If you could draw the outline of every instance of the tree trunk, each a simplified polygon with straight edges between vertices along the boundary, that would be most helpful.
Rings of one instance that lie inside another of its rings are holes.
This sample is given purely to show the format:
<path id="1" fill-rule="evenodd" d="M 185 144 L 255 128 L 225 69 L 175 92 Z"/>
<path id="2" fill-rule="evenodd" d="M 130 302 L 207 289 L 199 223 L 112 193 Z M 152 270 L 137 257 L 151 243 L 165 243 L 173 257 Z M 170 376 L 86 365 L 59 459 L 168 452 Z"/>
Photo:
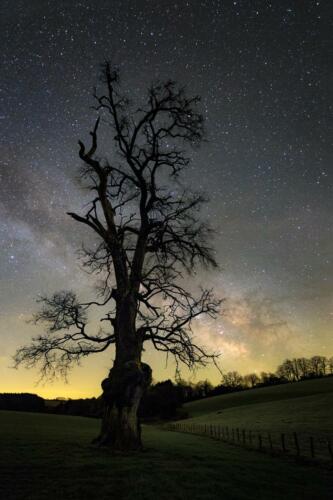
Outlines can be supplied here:
<path id="1" fill-rule="evenodd" d="M 105 445 L 115 450 L 137 450 L 142 448 L 140 425 L 137 414 L 140 402 L 145 391 L 151 382 L 151 368 L 146 364 L 141 362 L 142 346 L 142 338 L 135 325 L 137 309 L 137 303 L 134 294 L 127 293 L 117 299 L 117 309 L 114 327 L 116 339 L 116 355 L 114 363 L 108 377 L 102 383 L 104 406 L 104 412 L 100 434 L 94 442 L 99 445 Z"/>
<path id="2" fill-rule="evenodd" d="M 142 448 L 141 433 L 140 424 L 137 413 L 141 399 L 146 389 L 151 381 L 151 368 L 147 364 L 135 361 L 128 361 L 119 366 L 115 363 L 109 374 L 109 377 L 102 382 L 104 405 L 104 411 L 102 422 L 100 435 L 93 441 L 96 444 L 109 447 L 115 450 L 138 450 Z"/>

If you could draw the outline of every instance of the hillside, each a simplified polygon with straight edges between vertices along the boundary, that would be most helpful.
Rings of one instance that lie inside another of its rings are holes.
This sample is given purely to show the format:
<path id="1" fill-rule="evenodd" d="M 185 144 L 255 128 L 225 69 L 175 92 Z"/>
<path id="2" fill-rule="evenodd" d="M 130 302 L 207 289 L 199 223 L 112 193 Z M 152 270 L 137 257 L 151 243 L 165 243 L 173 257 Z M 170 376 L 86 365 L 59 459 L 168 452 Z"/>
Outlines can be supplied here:
<path id="1" fill-rule="evenodd" d="M 333 436 L 333 377 L 325 378 L 250 390 L 242 392 L 218 396 L 186 404 L 185 409 L 189 412 L 190 418 L 189 423 L 196 423 L 219 424 L 232 427 L 240 427 L 253 430 L 265 430 L 283 432 L 296 430 L 302 432 Z"/>
<path id="2" fill-rule="evenodd" d="M 212 412 L 237 406 L 248 405 L 286 399 L 290 399 L 324 393 L 328 393 L 333 392 L 333 377 L 326 377 L 324 378 L 316 379 L 299 382 L 259 388 L 217 396 L 212 397 L 191 402 L 184 405 L 190 416 L 193 417 Z"/>

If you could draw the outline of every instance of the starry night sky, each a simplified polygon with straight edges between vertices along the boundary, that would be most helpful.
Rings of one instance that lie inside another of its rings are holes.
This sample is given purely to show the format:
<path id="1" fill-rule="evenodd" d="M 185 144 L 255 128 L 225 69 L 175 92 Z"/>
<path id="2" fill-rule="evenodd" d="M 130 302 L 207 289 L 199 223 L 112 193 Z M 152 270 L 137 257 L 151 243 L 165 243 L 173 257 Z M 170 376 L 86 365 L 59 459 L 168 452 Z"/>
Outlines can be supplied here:
<path id="1" fill-rule="evenodd" d="M 39 293 L 71 288 L 84 295 L 89 289 L 91 279 L 79 270 L 75 250 L 85 238 L 85 230 L 64 214 L 69 210 L 80 210 L 86 197 L 77 180 L 78 156 L 77 139 L 85 139 L 94 121 L 92 89 L 98 82 L 99 64 L 108 58 L 120 67 L 123 84 L 133 100 L 140 98 L 152 80 L 174 79 L 201 96 L 208 141 L 190 155 L 193 159 L 188 184 L 205 191 L 211 200 L 204 214 L 217 229 L 215 245 L 221 270 L 210 275 L 202 273 L 203 284 L 214 286 L 218 295 L 227 297 L 224 315 L 215 322 L 199 320 L 194 328 L 204 344 L 222 350 L 222 369 L 237 369 L 242 372 L 272 370 L 287 356 L 320 354 L 333 355 L 332 314 L 332 171 L 330 163 L 332 123 L 330 56 L 332 52 L 332 6 L 330 1 L 254 0 L 165 1 L 161 0 L 101 0 L 95 1 L 1 0 L 0 167 L 0 343 L 0 391 L 35 391 L 36 373 L 9 369 L 14 350 L 38 331 L 26 322 L 35 308 L 34 299 Z M 81 369 L 75 369 L 67 387 L 60 381 L 51 386 L 38 388 L 39 393 L 48 396 L 98 395 L 100 382 L 110 366 L 111 353 L 87 360 Z M 145 355 L 153 368 L 155 379 L 164 379 L 173 374 L 173 366 L 148 350 Z M 197 380 L 208 377 L 216 384 L 220 376 L 210 368 L 196 374 Z"/>

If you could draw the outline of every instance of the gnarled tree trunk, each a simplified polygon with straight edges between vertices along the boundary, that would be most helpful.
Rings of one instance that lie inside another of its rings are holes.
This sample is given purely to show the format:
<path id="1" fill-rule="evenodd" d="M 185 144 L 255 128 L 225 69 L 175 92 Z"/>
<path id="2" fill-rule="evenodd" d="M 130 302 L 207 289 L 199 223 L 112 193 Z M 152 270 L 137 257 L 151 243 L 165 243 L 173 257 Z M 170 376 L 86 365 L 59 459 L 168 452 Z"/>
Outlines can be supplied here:
<path id="1" fill-rule="evenodd" d="M 132 295 L 128 294 L 122 300 L 118 298 L 115 326 L 116 344 L 116 355 L 114 364 L 107 378 L 102 382 L 104 409 L 100 434 L 94 442 L 99 445 L 106 445 L 115 450 L 137 450 L 142 448 L 140 424 L 137 414 L 140 402 L 145 391 L 151 382 L 152 378 L 151 368 L 146 364 L 141 362 L 142 346 L 142 340 L 140 334 L 135 328 L 136 310 L 137 305 Z"/>
<path id="2" fill-rule="evenodd" d="M 109 446 L 113 449 L 118 450 L 137 450 L 142 448 L 140 424 L 137 413 L 141 399 L 146 389 L 151 381 L 151 368 L 147 364 L 139 362 L 134 361 L 128 361 L 121 365 L 114 364 L 113 368 L 109 371 L 109 376 L 102 382 L 104 406 L 101 430 L 100 434 L 94 442 L 99 445 Z"/>

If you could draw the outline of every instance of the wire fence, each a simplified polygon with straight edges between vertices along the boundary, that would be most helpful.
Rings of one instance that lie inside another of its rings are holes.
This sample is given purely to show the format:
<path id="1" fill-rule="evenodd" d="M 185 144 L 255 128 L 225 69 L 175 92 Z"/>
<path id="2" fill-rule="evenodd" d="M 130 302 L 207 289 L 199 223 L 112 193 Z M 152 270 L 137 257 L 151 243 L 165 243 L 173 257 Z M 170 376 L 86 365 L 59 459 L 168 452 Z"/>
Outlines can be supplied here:
<path id="1" fill-rule="evenodd" d="M 171 423 L 164 427 L 168 430 L 205 436 L 228 443 L 275 454 L 284 454 L 295 457 L 328 462 L 333 462 L 333 452 L 331 439 L 326 436 L 312 435 L 305 433 L 296 433 L 298 432 L 286 433 L 251 430 L 240 428 L 231 428 L 227 426 L 207 424 L 194 424 L 181 422 Z"/>

